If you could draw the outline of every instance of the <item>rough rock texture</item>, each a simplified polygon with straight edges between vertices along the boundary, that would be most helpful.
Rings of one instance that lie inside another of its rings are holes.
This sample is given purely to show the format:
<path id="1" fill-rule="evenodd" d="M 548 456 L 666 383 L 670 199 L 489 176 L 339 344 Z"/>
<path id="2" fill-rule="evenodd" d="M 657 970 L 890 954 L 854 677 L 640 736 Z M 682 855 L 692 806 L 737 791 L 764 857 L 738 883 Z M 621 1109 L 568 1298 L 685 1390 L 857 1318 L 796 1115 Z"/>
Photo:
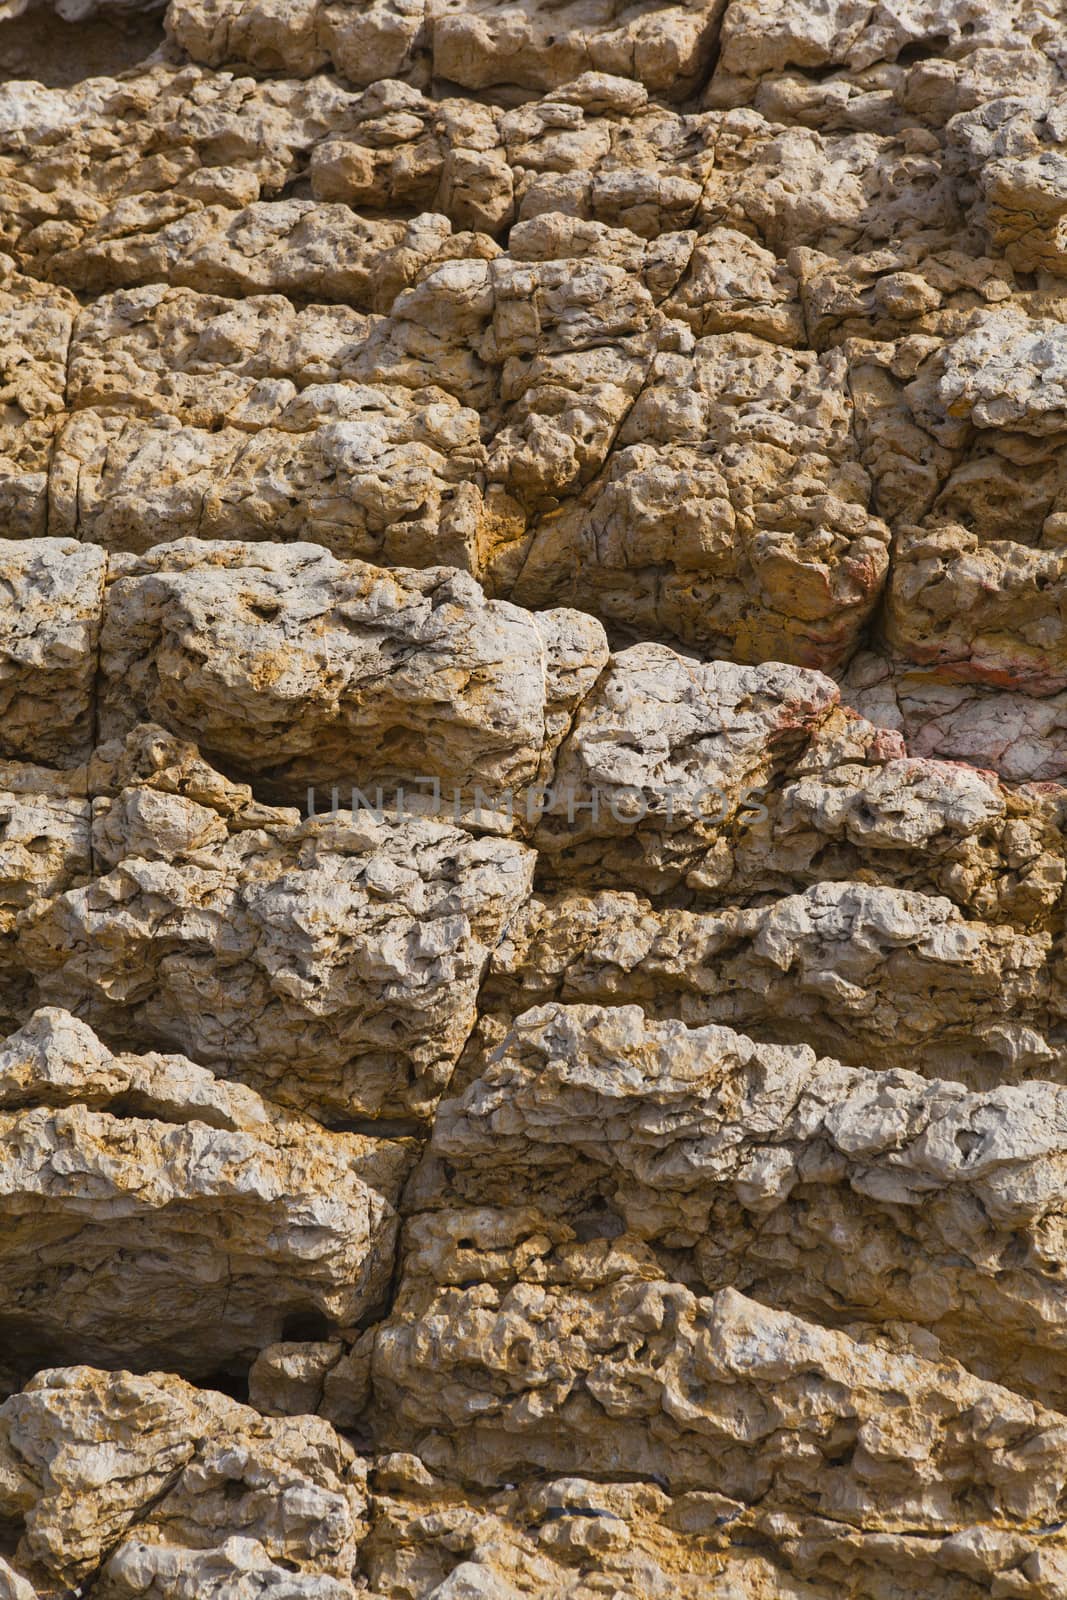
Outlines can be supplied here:
<path id="1" fill-rule="evenodd" d="M 1061 0 L 29 0 L 0 3 L 0 1600 L 1063 1600 L 1067 1587 L 1067 16 Z"/>
<path id="2" fill-rule="evenodd" d="M 101 1363 L 168 1366 L 200 1377 L 251 1357 L 271 1325 L 279 1333 L 288 1319 L 315 1315 L 342 1326 L 353 1323 L 380 1299 L 391 1268 L 396 1199 L 406 1159 L 403 1147 L 348 1134 L 326 1135 L 316 1124 L 279 1109 L 244 1087 L 228 1085 L 183 1057 L 112 1055 L 84 1024 L 60 1010 L 41 1010 L 0 1051 L 0 1207 L 4 1212 L 1 1320 L 7 1352 L 26 1366 L 48 1352 L 59 1358 L 85 1353 Z"/>
<path id="3" fill-rule="evenodd" d="M 330 1426 L 313 1417 L 272 1421 L 221 1394 L 160 1372 L 143 1375 L 78 1366 L 42 1371 L 25 1390 L 0 1406 L 0 1516 L 16 1530 L 15 1560 L 47 1600 L 89 1586 L 108 1597 L 270 1594 L 337 1600 L 352 1592 L 349 1578 L 367 1519 L 366 1465 Z"/>
<path id="4" fill-rule="evenodd" d="M 13 541 L 3 547 L 3 585 L 0 596 L 0 756 L 26 758 L 69 765 L 88 752 L 93 734 L 98 651 L 106 560 L 102 551 L 67 540 Z"/>
<path id="5" fill-rule="evenodd" d="M 691 1026 L 722 1021 L 760 1040 L 810 1044 L 856 1066 L 877 1063 L 991 1085 L 1033 1075 L 1067 1082 L 1067 1062 L 1061 1042 L 1062 1016 L 1051 938 L 968 919 L 946 898 L 859 882 L 827 882 L 761 907 L 711 912 L 659 908 L 629 893 L 568 891 L 526 904 L 491 958 L 482 993 L 483 1027 L 502 1033 L 523 1010 L 552 1001 L 595 1004 L 636 1003 L 648 1017 L 676 1017 Z"/>
<path id="6" fill-rule="evenodd" d="M 529 887 L 533 858 L 512 842 L 480 838 L 430 822 L 398 827 L 360 820 L 353 826 L 316 822 L 245 831 L 176 861 L 125 855 L 114 869 L 21 918 L 18 959 L 32 975 L 41 998 L 78 1009 L 110 1036 L 182 1048 L 221 1076 L 238 1078 L 327 1122 L 363 1117 L 425 1117 L 430 1114 L 475 1021 L 478 984 L 490 950 Z"/>
<path id="7" fill-rule="evenodd" d="M 809 1047 L 760 1045 L 728 1028 L 649 1022 L 639 1007 L 545 1006 L 525 1013 L 461 1098 L 441 1104 L 431 1145 L 463 1195 L 505 1201 L 516 1187 L 551 1211 L 562 1197 L 579 1206 L 599 1197 L 620 1215 L 630 1234 L 693 1252 L 695 1274 L 710 1287 L 734 1282 L 768 1300 L 832 1321 L 859 1316 L 915 1323 L 936 1333 L 946 1354 L 1062 1405 L 1067 1395 L 1067 1299 L 1059 1279 L 1063 1220 L 1056 1209 L 1067 1148 L 1067 1090 L 1042 1082 L 969 1094 L 959 1083 L 819 1061 Z M 1040 1304 L 1046 1327 L 1033 1325 Z"/>

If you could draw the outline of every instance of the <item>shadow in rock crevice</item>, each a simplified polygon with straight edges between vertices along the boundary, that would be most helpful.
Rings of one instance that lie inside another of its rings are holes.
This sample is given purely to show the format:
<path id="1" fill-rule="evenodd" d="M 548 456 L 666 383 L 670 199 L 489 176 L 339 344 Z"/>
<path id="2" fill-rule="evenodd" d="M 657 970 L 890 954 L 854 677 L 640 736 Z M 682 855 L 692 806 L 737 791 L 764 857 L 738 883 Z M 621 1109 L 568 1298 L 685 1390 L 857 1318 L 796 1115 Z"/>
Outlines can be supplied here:
<path id="1" fill-rule="evenodd" d="M 53 87 L 68 87 L 90 77 L 117 75 L 143 62 L 164 43 L 163 4 L 139 11 L 108 10 L 77 22 L 64 21 L 48 4 L 32 4 L 21 15 L 0 20 L 0 82 L 26 78 Z"/>

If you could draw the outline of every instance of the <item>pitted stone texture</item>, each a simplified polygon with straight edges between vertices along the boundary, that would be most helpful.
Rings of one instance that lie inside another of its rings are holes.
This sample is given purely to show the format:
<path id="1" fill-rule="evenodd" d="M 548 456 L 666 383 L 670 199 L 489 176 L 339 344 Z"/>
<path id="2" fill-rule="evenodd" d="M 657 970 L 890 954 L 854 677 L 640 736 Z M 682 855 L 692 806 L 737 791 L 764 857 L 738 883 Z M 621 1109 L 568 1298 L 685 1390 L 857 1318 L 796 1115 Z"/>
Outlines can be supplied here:
<path id="1" fill-rule="evenodd" d="M 169 843 L 181 826 L 204 822 L 189 806 L 146 807 L 149 788 L 121 794 L 106 817 L 115 869 L 24 918 L 18 957 L 43 998 L 86 1014 L 109 1038 L 182 1050 L 220 1075 L 241 1080 L 328 1123 L 368 1117 L 429 1117 L 475 1021 L 478 986 L 490 952 L 531 886 L 533 853 L 508 840 L 481 838 L 433 822 L 377 823 L 369 814 L 243 828 L 228 839 L 194 837 L 184 856 Z M 122 857 L 120 820 L 138 853 Z M 163 847 L 146 848 L 145 833 L 161 828 Z"/>
<path id="2" fill-rule="evenodd" d="M 331 385 L 359 375 L 359 353 L 375 320 L 344 305 L 296 307 L 282 295 L 251 296 L 243 300 L 200 294 L 191 289 L 154 284 L 103 295 L 84 308 L 75 321 L 69 358 L 68 393 L 71 408 L 103 407 L 151 417 L 166 412 L 193 426 L 212 430 L 224 423 L 251 433 L 276 418 L 297 393 L 313 385 Z"/>
<path id="3" fill-rule="evenodd" d="M 7 1349 L 31 1373 L 45 1355 L 60 1359 L 77 1352 L 104 1364 L 148 1367 L 160 1362 L 200 1378 L 251 1359 L 271 1329 L 278 1336 L 288 1318 L 312 1315 L 347 1326 L 377 1304 L 392 1270 L 396 1198 L 408 1155 L 403 1146 L 346 1134 L 328 1135 L 309 1120 L 280 1110 L 245 1087 L 226 1085 L 184 1057 L 112 1055 L 83 1023 L 60 1010 L 42 1010 L 0 1050 L 0 1119 L 4 1126 L 4 1156 L 0 1176 L 4 1264 L 0 1315 Z"/>
<path id="4" fill-rule="evenodd" d="M 949 415 L 964 417 L 978 428 L 1006 429 L 1039 436 L 1067 431 L 1067 326 L 1055 319 L 1030 319 L 1011 308 L 976 319 L 974 329 L 948 344 L 944 373 L 939 386 L 939 397 Z"/>
<path id="5" fill-rule="evenodd" d="M 1067 546 L 1067 35 L 1062 0 L 694 0 L 694 4 L 449 0 L 173 0 L 164 49 L 128 72 L 141 24 L 105 59 L 91 24 L 73 87 L 0 86 L 0 731 L 0 1038 L 28 1022 L 52 1040 L 5 1055 L 11 1213 L 0 1348 L 0 1598 L 59 1600 L 545 1600 L 1061 1600 L 1067 1589 L 1063 1480 L 1067 1397 L 1063 1286 L 1065 753 L 1062 553 Z M 2 1399 L 52 1359 L 167 1366 L 248 1395 L 269 1421 L 176 1381 L 47 1374 L 10 1464 Z M 46 36 L 38 60 L 0 40 L 3 61 L 67 82 Z M 364 1470 L 313 1411 L 371 1453 L 373 1501 L 365 1512 Z M 158 1416 L 177 1417 L 167 1462 L 152 1455 Z M 394 1205 L 409 1222 L 392 1274 Z"/>
<path id="6" fill-rule="evenodd" d="M 746 234 L 730 227 L 712 227 L 698 239 L 686 277 L 665 305 L 665 313 L 688 324 L 697 336 L 740 332 L 786 346 L 803 346 L 806 342 L 806 330 L 796 277 L 784 263 Z"/>
<path id="7" fill-rule="evenodd" d="M 888 564 L 888 529 L 869 512 L 870 479 L 856 458 L 845 360 L 838 351 L 819 358 L 739 333 L 700 338 L 688 353 L 656 355 L 639 396 L 622 424 L 608 472 L 584 498 L 535 532 L 532 547 L 512 594 L 524 604 L 545 604 L 567 593 L 632 635 L 672 636 L 702 652 L 752 662 L 776 659 L 833 670 L 846 659 L 880 592 Z"/>
<path id="8" fill-rule="evenodd" d="M 65 408 L 68 347 L 77 303 L 68 290 L 38 284 L 14 271 L 10 258 L 0 255 L 0 537 L 24 539 L 43 536 L 47 530 L 47 481 L 57 420 Z"/>
<path id="9" fill-rule="evenodd" d="M 465 98 L 435 100 L 393 80 L 376 85 L 354 106 L 346 127 L 316 145 L 309 170 L 316 198 L 378 209 L 417 204 L 449 216 L 457 227 L 480 229 L 495 236 L 515 220 L 558 212 L 630 229 L 647 239 L 693 223 L 712 167 L 718 119 L 713 113 L 677 113 L 650 99 L 642 86 L 629 78 L 589 72 L 537 99 L 508 109 Z"/>
<path id="10" fill-rule="evenodd" d="M 901 732 L 912 754 L 955 761 L 996 771 L 1009 782 L 1063 782 L 1067 776 L 1067 692 L 1041 698 L 985 684 L 963 684 L 952 681 L 952 667 L 942 676 L 936 667 L 923 668 L 887 652 L 861 651 L 854 657 L 842 682 L 842 700 L 871 722 Z"/>
<path id="11" fill-rule="evenodd" d="M 1067 1297 L 1059 1280 L 1058 1252 L 1065 1223 L 1057 1198 L 1067 1157 L 1067 1088 L 1035 1082 L 977 1092 L 901 1070 L 878 1073 L 817 1057 L 807 1046 L 758 1045 L 728 1028 L 648 1021 L 637 1005 L 612 1008 L 552 1005 L 524 1012 L 460 1098 L 441 1103 L 431 1144 L 463 1198 L 505 1204 L 519 1191 L 548 1212 L 562 1203 L 565 1218 L 604 1203 L 622 1217 L 630 1233 L 673 1250 L 692 1250 L 696 1278 L 712 1289 L 731 1283 L 763 1301 L 833 1324 L 855 1320 L 914 1323 L 939 1337 L 943 1351 L 982 1375 L 1061 1407 L 1067 1399 Z"/>
<path id="12" fill-rule="evenodd" d="M 6 789 L 5 784 L 20 777 L 13 764 L 0 763 L 0 940 L 13 934 L 17 917 L 29 907 L 88 880 L 92 873 L 91 808 L 89 799 L 55 793 L 45 769 L 23 769 L 36 775 L 25 791 Z"/>
<path id="13" fill-rule="evenodd" d="M 191 1600 L 194 1595 L 238 1600 L 264 1593 L 286 1600 L 342 1600 L 352 1593 L 351 1576 L 367 1523 L 366 1465 L 329 1425 L 314 1417 L 273 1421 L 217 1392 L 197 1389 L 167 1373 L 104 1372 L 84 1365 L 46 1370 L 0 1408 L 0 1516 L 16 1529 L 15 1569 L 30 1576 L 43 1600 L 59 1600 L 87 1582 L 109 1600 L 147 1594 L 158 1600 Z"/>
<path id="14" fill-rule="evenodd" d="M 151 421 L 94 411 L 78 412 L 57 438 L 52 486 L 52 529 L 115 550 L 142 552 L 157 544 L 161 526 L 173 537 L 311 539 L 340 557 L 476 568 L 489 516 L 480 490 L 470 481 L 484 461 L 477 415 L 437 388 L 409 391 L 399 387 L 325 384 L 310 387 L 271 415 L 269 400 L 265 425 L 250 433 L 238 426 L 211 432 L 183 425 L 174 417 Z"/>
<path id="15" fill-rule="evenodd" d="M 709 67 L 724 0 L 701 0 L 693 6 L 661 4 L 607 7 L 590 0 L 570 0 L 562 7 L 517 4 L 512 0 L 468 0 L 459 8 L 436 1 L 378 0 L 368 8 L 350 6 L 342 0 L 301 0 L 297 6 L 280 8 L 262 0 L 175 0 L 168 13 L 168 33 L 192 58 L 216 67 L 238 60 L 260 69 L 309 74 L 331 63 L 350 81 L 361 85 L 391 77 L 408 77 L 421 84 L 433 77 L 469 89 L 550 89 L 587 72 L 625 73 L 660 97 L 683 100 L 694 92 Z"/>
<path id="16" fill-rule="evenodd" d="M 129 856 L 174 864 L 210 846 L 224 844 L 231 835 L 272 826 L 290 826 L 300 821 L 296 808 L 270 807 L 254 800 L 250 786 L 230 781 L 203 760 L 196 746 L 178 739 L 155 724 L 139 724 L 123 739 L 97 746 L 84 770 L 84 782 L 93 796 L 92 853 L 97 872 L 113 867 Z"/>
<path id="17" fill-rule="evenodd" d="M 544 775 L 575 711 L 608 659 L 603 629 L 590 618 L 566 609 L 536 614 L 490 599 L 463 573 L 437 567 L 423 572 L 387 571 L 357 562 L 340 563 L 314 545 L 262 546 L 184 540 L 136 560 L 113 559 L 101 644 L 101 730 L 113 737 L 137 721 L 157 720 L 243 773 L 303 804 L 308 785 L 319 786 L 319 809 L 329 804 L 329 786 L 338 785 L 345 805 L 353 789 L 404 788 L 416 806 L 422 780 L 438 779 L 445 793 L 444 815 L 469 808 L 480 785 L 492 804 L 509 789 L 517 795 Z"/>
<path id="18" fill-rule="evenodd" d="M 822 1600 L 825 1591 L 808 1587 L 766 1556 L 729 1548 L 729 1538 L 750 1527 L 744 1507 L 713 1490 L 670 1497 L 656 1483 L 621 1479 L 606 1482 L 574 1474 L 481 1492 L 461 1489 L 429 1471 L 412 1454 L 394 1452 L 375 1463 L 372 1525 L 360 1559 L 377 1591 L 400 1600 L 524 1600 L 551 1595 L 554 1600 L 591 1600 L 601 1595 L 708 1600 Z M 465 1558 L 456 1566 L 456 1548 Z"/>
<path id="19" fill-rule="evenodd" d="M 1062 1558 L 1062 1533 L 1025 1533 L 1025 1528 L 1060 1521 L 1063 1418 L 955 1366 L 813 1325 L 727 1289 L 705 1298 L 662 1278 L 650 1250 L 626 1236 L 580 1243 L 532 1210 L 495 1211 L 483 1208 L 413 1222 L 405 1278 L 393 1313 L 374 1336 L 373 1383 L 383 1442 L 416 1451 L 432 1469 L 485 1487 L 530 1474 L 638 1475 L 662 1482 L 671 1494 L 706 1490 L 710 1470 L 718 1493 L 749 1505 L 759 1500 L 763 1528 L 785 1543 L 798 1521 L 829 1519 L 863 1566 L 884 1562 L 887 1545 L 875 1535 L 918 1535 L 929 1550 L 963 1532 L 977 1515 L 1004 1528 L 1020 1558 L 1042 1544 L 1054 1560 Z M 998 1550 L 976 1568 L 989 1580 L 1006 1559 Z"/>
<path id="20" fill-rule="evenodd" d="M 279 291 L 366 303 L 385 311 L 398 286 L 414 280 L 426 250 L 457 258 L 489 258 L 496 252 L 487 235 L 503 234 L 517 218 L 561 211 L 634 231 L 648 239 L 693 224 L 713 161 L 718 114 L 667 110 L 631 79 L 590 71 L 513 110 L 465 98 L 433 99 L 388 76 L 361 94 L 349 92 L 331 75 L 257 83 L 250 79 L 157 63 L 118 79 L 92 78 L 62 91 L 14 81 L 0 93 L 0 190 L 6 202 L 2 238 L 27 273 L 92 291 L 161 281 L 232 294 Z M 415 220 L 376 226 L 348 207 L 378 215 L 394 212 Z M 300 203 L 285 197 L 288 186 L 300 188 Z"/>
<path id="21" fill-rule="evenodd" d="M 941 1600 L 983 1600 L 991 1586 L 1048 1600 L 1064 1569 L 1060 1553 L 1046 1546 L 1038 1553 L 1014 1533 L 972 1525 L 944 1539 L 905 1534 L 859 1534 L 832 1520 L 755 1510 L 710 1489 L 669 1496 L 655 1483 L 617 1477 L 608 1482 L 575 1475 L 490 1491 L 460 1490 L 407 1453 L 396 1452 L 378 1462 L 375 1474 L 374 1521 L 360 1558 L 383 1593 L 401 1600 L 530 1600 L 550 1593 L 557 1600 L 592 1600 L 606 1593 L 630 1600 L 846 1600 L 893 1600 L 904 1588 L 921 1586 Z M 457 1546 L 466 1558 L 455 1566 Z"/>
<path id="22" fill-rule="evenodd" d="M 490 960 L 480 1008 L 501 1029 L 530 1007 L 549 1003 L 639 1004 L 649 1017 L 679 1019 L 691 1026 L 725 1022 L 760 1040 L 804 1044 L 858 1066 L 909 1069 L 990 1087 L 1025 1077 L 1067 1078 L 1067 1059 L 1054 1039 L 1060 1025 L 1050 938 L 967 919 L 944 898 L 861 883 L 828 882 L 757 908 L 706 913 L 658 908 L 633 895 L 608 891 L 587 895 L 574 891 L 522 907 Z"/>
<path id="23" fill-rule="evenodd" d="M 1067 652 L 1064 623 L 1067 612 L 1067 548 L 1034 548 L 1004 540 L 989 541 L 959 522 L 938 522 L 931 526 L 899 531 L 887 599 L 886 636 L 890 646 L 910 661 L 935 667 L 946 678 L 1022 691 L 1041 696 L 1061 693 L 1067 686 Z"/>
<path id="24" fill-rule="evenodd" d="M 744 668 L 725 662 L 699 663 L 651 643 L 621 651 L 583 704 L 557 759 L 553 792 L 535 835 L 544 884 L 631 889 L 656 897 L 687 892 L 734 902 L 742 895 L 793 892 L 823 880 L 863 879 L 946 896 L 970 915 L 1024 927 L 1046 926 L 1059 903 L 1064 883 L 1062 794 L 1056 790 L 1011 792 L 990 775 L 954 764 L 906 757 L 899 735 L 837 708 L 837 686 L 820 674 L 782 666 Z"/>
<path id="25" fill-rule="evenodd" d="M 730 110 L 723 115 L 715 150 L 715 168 L 707 187 L 703 211 L 708 221 L 731 226 L 752 236 L 778 256 L 795 247 L 807 247 L 832 256 L 879 256 L 882 272 L 919 271 L 927 253 L 948 250 L 979 255 L 980 248 L 961 251 L 966 225 L 957 184 L 946 169 L 940 138 L 926 129 L 904 129 L 897 135 L 871 131 L 823 132 L 793 123 L 784 125 L 747 110 Z"/>
<path id="26" fill-rule="evenodd" d="M 1045 273 L 1062 280 L 1067 271 L 1067 98 L 1060 82 L 1055 93 L 1043 93 L 1032 84 L 1019 85 L 1005 93 L 1005 87 L 953 120 L 948 129 L 952 159 L 971 182 L 974 218 L 985 230 L 994 248 L 1020 273 Z"/>
<path id="27" fill-rule="evenodd" d="M 1 238 L 25 273 L 89 293 L 156 282 L 190 286 L 204 292 L 237 295 L 278 293 L 357 304 L 365 310 L 386 311 L 397 294 L 434 260 L 498 252 L 486 236 L 453 232 L 446 217 L 426 211 L 404 219 L 365 219 L 344 206 L 285 196 L 287 186 L 298 180 L 316 144 L 347 123 L 360 100 L 331 78 L 257 86 L 248 79 L 155 63 L 122 79 L 94 78 L 63 91 L 17 81 L 0 90 L 0 194 L 5 199 Z"/>
<path id="28" fill-rule="evenodd" d="M 907 115 L 937 126 L 954 113 L 999 95 L 1049 90 L 1061 80 L 1064 57 L 1060 13 L 1056 0 L 1035 4 L 1012 0 L 952 0 L 909 0 L 891 7 L 837 0 L 815 7 L 796 0 L 732 0 L 725 15 L 719 59 L 709 95 L 712 104 L 738 105 L 749 101 L 779 119 L 829 125 L 892 126 Z"/>
<path id="29" fill-rule="evenodd" d="M 97 661 L 106 561 L 104 551 L 65 539 L 0 540 L 0 757 L 70 766 L 86 755 L 92 743 Z"/>

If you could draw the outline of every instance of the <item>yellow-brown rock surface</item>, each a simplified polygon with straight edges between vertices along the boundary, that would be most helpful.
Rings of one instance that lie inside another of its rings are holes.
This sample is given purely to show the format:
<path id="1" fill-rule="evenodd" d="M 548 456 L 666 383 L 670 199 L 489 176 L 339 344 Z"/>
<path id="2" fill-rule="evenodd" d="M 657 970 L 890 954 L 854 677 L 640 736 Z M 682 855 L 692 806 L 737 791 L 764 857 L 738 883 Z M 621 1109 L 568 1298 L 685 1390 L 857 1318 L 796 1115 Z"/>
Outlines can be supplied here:
<path id="1" fill-rule="evenodd" d="M 1067 9 L 1049 0 L 0 0 L 0 1600 L 1000 1600 L 1064 1600 L 1067 1570 Z"/>

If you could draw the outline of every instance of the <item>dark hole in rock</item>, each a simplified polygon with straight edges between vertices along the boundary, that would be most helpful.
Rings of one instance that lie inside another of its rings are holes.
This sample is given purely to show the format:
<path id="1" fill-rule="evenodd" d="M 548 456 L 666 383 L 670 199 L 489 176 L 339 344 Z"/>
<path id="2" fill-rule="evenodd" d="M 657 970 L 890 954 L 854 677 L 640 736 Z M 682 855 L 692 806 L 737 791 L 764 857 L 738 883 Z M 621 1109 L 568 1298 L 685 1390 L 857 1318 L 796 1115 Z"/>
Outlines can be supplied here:
<path id="1" fill-rule="evenodd" d="M 26 78 L 54 87 L 66 87 L 93 76 L 108 76 L 121 73 L 147 59 L 164 42 L 163 7 L 130 13 L 111 9 L 77 22 L 63 21 L 48 4 L 34 4 L 19 16 L 0 22 L 0 80 Z"/>

